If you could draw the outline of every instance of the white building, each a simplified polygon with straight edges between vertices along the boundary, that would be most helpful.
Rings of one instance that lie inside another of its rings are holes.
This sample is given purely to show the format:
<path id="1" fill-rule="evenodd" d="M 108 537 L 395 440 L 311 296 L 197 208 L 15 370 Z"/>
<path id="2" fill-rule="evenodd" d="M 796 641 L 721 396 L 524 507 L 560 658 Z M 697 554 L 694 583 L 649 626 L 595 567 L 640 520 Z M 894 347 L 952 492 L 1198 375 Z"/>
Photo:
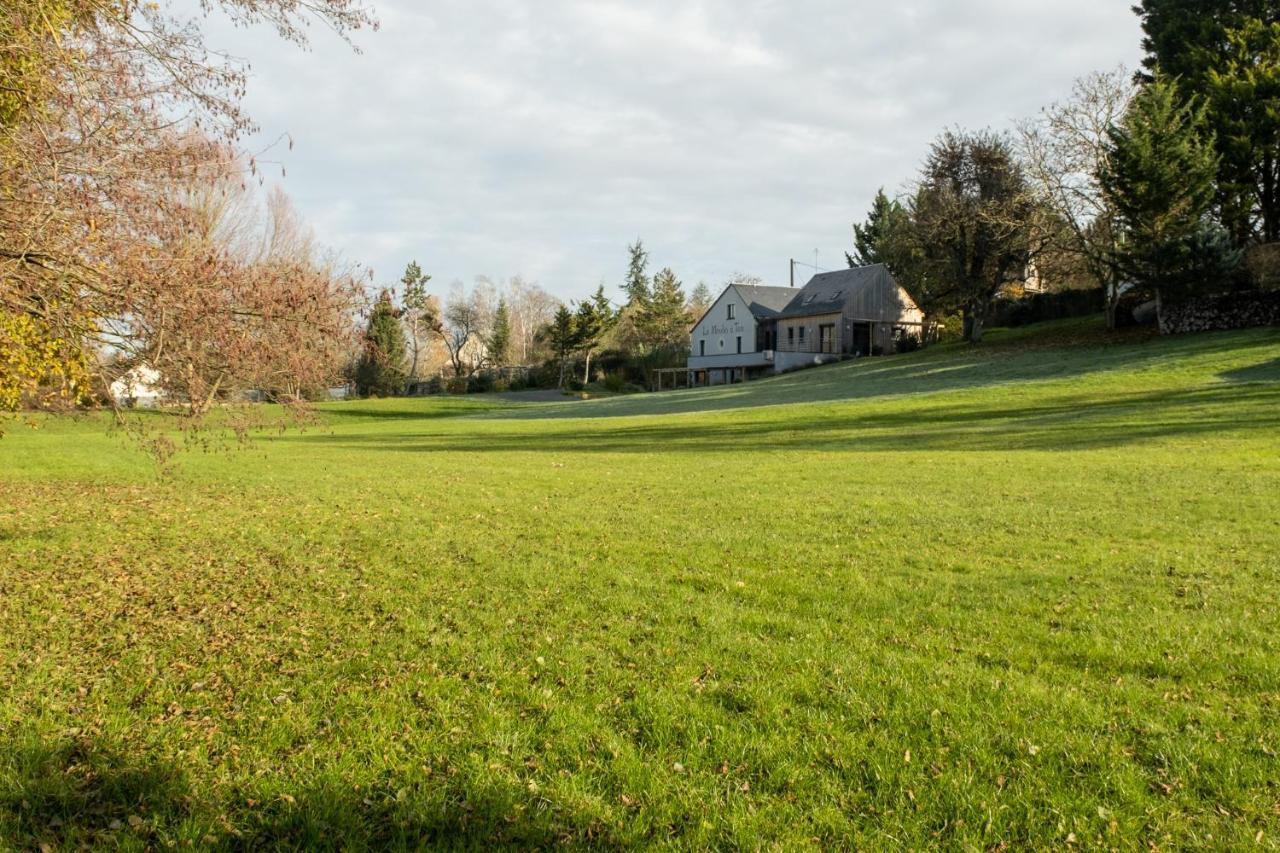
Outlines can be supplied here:
<path id="1" fill-rule="evenodd" d="M 687 364 L 691 385 L 726 384 L 847 358 L 892 353 L 905 335 L 921 333 L 923 316 L 909 296 L 882 264 L 816 275 L 802 289 L 730 285 L 695 326 L 691 334 L 691 355 Z"/>
<path id="2" fill-rule="evenodd" d="M 109 393 L 117 405 L 124 407 L 152 408 L 161 404 L 165 395 L 159 385 L 161 378 L 157 370 L 145 365 L 139 365 L 129 370 L 109 386 Z"/>

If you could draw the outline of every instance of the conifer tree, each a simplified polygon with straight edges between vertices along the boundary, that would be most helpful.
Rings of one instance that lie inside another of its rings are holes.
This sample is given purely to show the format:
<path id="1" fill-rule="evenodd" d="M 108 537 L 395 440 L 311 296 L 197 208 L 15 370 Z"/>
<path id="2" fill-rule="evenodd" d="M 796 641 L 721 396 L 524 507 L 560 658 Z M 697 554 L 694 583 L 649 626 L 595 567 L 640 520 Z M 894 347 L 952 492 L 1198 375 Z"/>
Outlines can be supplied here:
<path id="1" fill-rule="evenodd" d="M 642 339 L 649 349 L 678 345 L 688 333 L 688 319 L 685 308 L 685 297 L 680 282 L 670 268 L 664 268 L 654 278 L 649 302 L 640 313 L 637 323 Z"/>
<path id="2" fill-rule="evenodd" d="M 1108 157 L 1099 177 L 1102 189 L 1116 211 L 1122 238 L 1114 262 L 1129 279 L 1164 296 L 1180 295 L 1208 283 L 1194 280 L 1201 275 L 1221 275 L 1221 267 L 1231 267 L 1232 258 L 1217 251 L 1223 245 L 1206 231 L 1205 216 L 1214 200 L 1218 161 L 1213 138 L 1205 129 L 1205 106 L 1198 100 L 1184 100 L 1173 83 L 1158 79 L 1145 87 L 1133 100 L 1122 124 L 1109 130 Z"/>
<path id="3" fill-rule="evenodd" d="M 579 304 L 575 318 L 576 348 L 585 355 L 583 383 L 590 382 L 590 366 L 593 353 L 599 348 L 602 338 L 613 326 L 615 315 L 601 285 L 593 296 Z"/>
<path id="4" fill-rule="evenodd" d="M 891 200 L 881 188 L 875 197 L 872 208 L 865 223 L 853 225 L 855 237 L 855 250 L 854 254 L 846 253 L 847 261 L 851 269 L 885 262 L 882 250 L 882 245 L 890 228 L 894 217 L 901 215 L 901 205 L 895 200 Z"/>
<path id="5" fill-rule="evenodd" d="M 356 382 L 358 393 L 362 396 L 393 396 L 403 392 L 405 380 L 404 364 L 406 357 L 406 344 L 403 330 L 389 291 L 383 291 L 375 305 L 367 326 L 363 351 L 356 370 Z"/>
<path id="6" fill-rule="evenodd" d="M 706 312 L 711 306 L 713 299 L 711 292 L 708 286 L 705 282 L 700 281 L 690 295 L 688 307 L 689 312 L 699 316 Z"/>
<path id="7" fill-rule="evenodd" d="M 559 374 L 558 387 L 563 388 L 568 362 L 577 348 L 578 340 L 575 316 L 566 305 L 560 304 L 551 323 L 544 329 L 543 338 L 554 354 L 559 364 Z"/>
<path id="8" fill-rule="evenodd" d="M 500 298 L 498 305 L 494 312 L 491 331 L 486 342 L 489 358 L 493 365 L 499 367 L 506 366 L 510 356 L 511 340 L 511 330 L 509 310 L 505 298 Z"/>
<path id="9" fill-rule="evenodd" d="M 408 331 L 406 341 L 410 354 L 411 363 L 406 377 L 407 385 L 416 381 L 421 352 L 424 348 L 424 337 L 438 322 L 433 306 L 433 301 L 427 291 L 427 285 L 432 276 L 424 273 L 417 261 L 410 261 L 400 282 L 404 285 L 401 316 Z"/>
<path id="10" fill-rule="evenodd" d="M 648 255 L 641 240 L 637 239 L 635 244 L 628 246 L 628 250 L 630 257 L 628 271 L 624 287 L 628 300 L 628 307 L 640 309 L 647 305 L 651 296 L 651 284 L 647 275 Z"/>

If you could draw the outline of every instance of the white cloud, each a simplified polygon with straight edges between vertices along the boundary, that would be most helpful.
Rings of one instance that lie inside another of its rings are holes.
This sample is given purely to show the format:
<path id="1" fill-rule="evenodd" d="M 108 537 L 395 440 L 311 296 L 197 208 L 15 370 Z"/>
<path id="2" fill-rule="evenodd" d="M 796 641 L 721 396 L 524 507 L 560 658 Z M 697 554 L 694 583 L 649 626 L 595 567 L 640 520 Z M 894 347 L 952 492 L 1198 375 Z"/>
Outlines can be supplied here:
<path id="1" fill-rule="evenodd" d="M 952 125 L 1002 128 L 1066 93 L 1075 76 L 1139 59 L 1137 22 L 1124 4 L 1108 0 L 906 0 L 893 4 L 823 0 L 607 0 L 376 0 L 382 30 L 358 35 L 359 55 L 317 27 L 312 52 L 293 51 L 268 32 L 209 24 L 210 41 L 254 63 L 247 105 L 268 140 L 288 131 L 298 143 L 292 152 L 276 152 L 289 168 L 286 186 L 327 243 L 374 267 L 381 282 L 396 281 L 405 262 L 417 257 L 443 287 L 452 279 L 523 274 L 565 297 L 581 297 L 603 279 L 616 285 L 624 274 L 626 243 L 642 235 L 657 265 L 671 265 L 690 286 L 702 277 L 715 285 L 737 269 L 785 284 L 788 257 L 809 258 L 818 246 L 824 266 L 839 266 L 850 239 L 849 223 L 862 216 L 878 186 L 898 187 L 911 178 L 937 132 Z"/>

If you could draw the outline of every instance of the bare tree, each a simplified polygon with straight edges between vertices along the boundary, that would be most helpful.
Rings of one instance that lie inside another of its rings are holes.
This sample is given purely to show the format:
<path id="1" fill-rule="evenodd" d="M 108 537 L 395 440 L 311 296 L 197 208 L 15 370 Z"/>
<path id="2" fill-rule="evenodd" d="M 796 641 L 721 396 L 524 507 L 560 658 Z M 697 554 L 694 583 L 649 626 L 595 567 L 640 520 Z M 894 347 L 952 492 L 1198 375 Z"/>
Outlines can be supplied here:
<path id="1" fill-rule="evenodd" d="M 123 367 L 144 364 L 159 374 L 161 386 L 195 416 L 201 416 L 233 390 L 263 389 L 282 401 L 299 401 L 307 390 L 323 388 L 341 370 L 341 359 L 354 333 L 354 316 L 363 296 L 355 271 L 316 250 L 313 239 L 283 194 L 275 193 L 263 207 L 224 148 L 206 149 L 210 156 L 203 170 L 185 183 L 159 186 L 151 204 L 162 213 L 151 222 L 145 237 L 114 246 L 112 260 L 131 274 L 129 297 L 115 312 L 98 315 L 99 339 L 120 357 L 110 362 Z"/>
<path id="2" fill-rule="evenodd" d="M 463 377 L 471 372 L 477 362 L 481 360 L 483 354 L 477 352 L 484 330 L 484 306 L 486 295 L 482 293 L 478 301 L 475 293 L 469 293 L 461 282 L 454 282 L 444 309 L 442 320 L 436 331 L 447 351 L 455 377 Z"/>
<path id="3" fill-rule="evenodd" d="M 232 165 L 245 179 L 259 171 L 254 159 L 241 160 L 233 147 L 252 124 L 239 107 L 247 66 L 208 49 L 195 22 L 175 21 L 161 3 L 107 2 L 100 0 L 13 0 L 0 7 L 0 311 L 0 336 L 20 347 L 19 359 L 50 350 L 66 368 L 85 361 L 85 354 L 100 346 L 119 347 L 123 332 L 130 345 L 160 359 L 187 346 L 182 373 L 206 377 L 203 391 L 189 381 L 193 411 L 218 394 L 228 371 L 243 372 L 237 342 L 258 334 L 260 348 L 292 345 L 290 328 L 331 321 L 325 299 L 312 303 L 321 277 L 341 275 L 336 269 L 278 260 L 299 250 L 274 247 L 261 230 L 253 231 L 271 262 L 251 263 L 238 233 L 213 233 L 210 223 L 235 231 L 244 225 L 236 215 L 215 209 Z M 303 44 L 306 19 L 317 16 L 342 35 L 373 22 L 358 0 L 208 0 L 204 10 L 221 9 L 239 23 L 267 23 L 286 39 Z M 0 372 L 0 404 L 11 407 L 38 387 L 38 371 Z M 259 364 L 287 365 L 298 355 L 279 351 Z M 205 326 L 226 333 L 199 344 L 198 335 Z M 221 326 L 200 311 L 236 320 Z"/>
<path id="4" fill-rule="evenodd" d="M 1121 283 L 1114 261 L 1119 233 L 1115 212 L 1102 191 L 1098 179 L 1107 161 L 1108 130 L 1120 122 L 1137 90 L 1131 73 L 1122 67 L 1111 71 L 1095 73 L 1077 80 L 1069 99 L 1046 107 L 1038 117 L 1019 125 L 1020 150 L 1027 176 L 1035 191 L 1040 194 L 1063 226 L 1063 239 L 1053 247 L 1075 259 L 1106 294 L 1108 325 L 1114 327 Z"/>
<path id="5" fill-rule="evenodd" d="M 509 280 L 506 294 L 511 317 L 513 354 L 517 362 L 526 366 L 533 361 L 538 345 L 539 331 L 551 322 L 560 304 L 559 300 L 535 283 L 527 282 L 519 275 Z"/>

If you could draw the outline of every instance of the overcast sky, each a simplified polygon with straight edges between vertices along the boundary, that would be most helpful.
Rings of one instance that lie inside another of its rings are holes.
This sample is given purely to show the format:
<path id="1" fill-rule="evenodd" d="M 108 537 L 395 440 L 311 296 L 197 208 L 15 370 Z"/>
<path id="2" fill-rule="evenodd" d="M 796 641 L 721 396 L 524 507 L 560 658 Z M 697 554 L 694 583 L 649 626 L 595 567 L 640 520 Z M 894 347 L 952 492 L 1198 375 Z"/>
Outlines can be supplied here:
<path id="1" fill-rule="evenodd" d="M 615 288 L 626 272 L 626 244 L 642 236 L 656 267 L 671 266 L 688 287 L 703 279 L 714 287 L 738 270 L 784 286 L 790 257 L 836 269 L 878 186 L 897 189 L 913 177 L 932 139 L 947 126 L 1003 129 L 1067 93 L 1075 77 L 1140 59 L 1138 23 L 1124 0 L 643 0 L 374 0 L 382 30 L 356 34 L 360 55 L 324 31 L 316 31 L 310 53 L 289 48 L 267 30 L 234 30 L 216 19 L 207 23 L 211 43 L 253 64 L 247 106 L 268 140 L 288 132 L 296 147 L 272 153 L 288 167 L 284 185 L 325 243 L 374 269 L 377 282 L 393 283 L 411 258 L 433 274 L 436 293 L 455 279 L 524 275 L 565 299 L 582 297 L 602 281 Z"/>

